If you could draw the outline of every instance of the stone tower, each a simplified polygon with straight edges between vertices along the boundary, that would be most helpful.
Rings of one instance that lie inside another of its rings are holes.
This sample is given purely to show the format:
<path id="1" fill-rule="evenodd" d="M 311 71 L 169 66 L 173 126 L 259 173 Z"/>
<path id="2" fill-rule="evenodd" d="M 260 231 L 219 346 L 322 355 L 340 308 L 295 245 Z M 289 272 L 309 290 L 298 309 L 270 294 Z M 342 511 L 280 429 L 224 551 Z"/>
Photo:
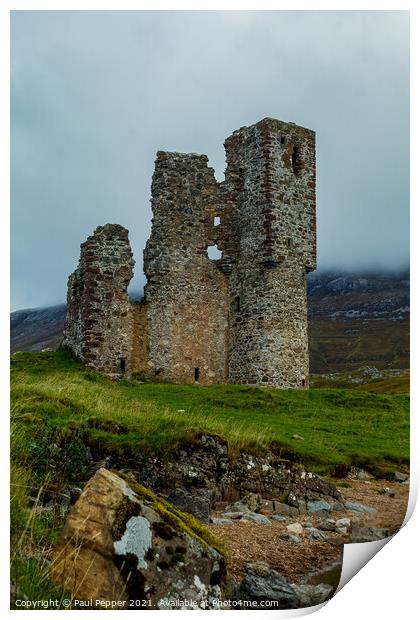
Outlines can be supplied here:
<path id="1" fill-rule="evenodd" d="M 128 301 L 126 291 L 132 272 L 132 259 L 126 230 L 109 224 L 97 230 L 83 247 L 80 265 L 69 281 L 68 312 L 64 342 L 91 367 L 117 376 L 138 372 L 181 383 L 234 383 L 297 388 L 307 387 L 309 370 L 307 324 L 306 275 L 316 267 L 315 138 L 314 131 L 272 119 L 264 119 L 257 124 L 235 131 L 225 142 L 227 166 L 224 182 L 218 183 L 205 155 L 158 152 L 152 184 L 152 231 L 144 253 L 144 267 L 147 278 L 144 301 L 137 305 Z M 105 322 L 97 321 L 92 334 L 93 308 L 106 318 Z M 221 253 L 216 259 L 207 254 L 210 247 Z M 109 260 L 111 255 L 115 269 L 110 277 Z M 102 278 L 94 271 L 92 283 L 92 259 Z M 104 229 L 108 231 L 107 242 L 101 241 Z M 94 288 L 96 307 L 89 299 Z M 118 345 L 111 335 L 119 333 Z"/>
<path id="2" fill-rule="evenodd" d="M 236 197 L 234 205 L 238 242 L 235 257 L 235 266 L 230 277 L 230 339 L 229 378 L 231 382 L 290 387 L 306 387 L 309 375 L 306 274 L 316 267 L 315 141 L 315 132 L 271 119 L 265 119 L 256 125 L 236 131 L 225 143 L 227 159 L 226 184 Z"/>

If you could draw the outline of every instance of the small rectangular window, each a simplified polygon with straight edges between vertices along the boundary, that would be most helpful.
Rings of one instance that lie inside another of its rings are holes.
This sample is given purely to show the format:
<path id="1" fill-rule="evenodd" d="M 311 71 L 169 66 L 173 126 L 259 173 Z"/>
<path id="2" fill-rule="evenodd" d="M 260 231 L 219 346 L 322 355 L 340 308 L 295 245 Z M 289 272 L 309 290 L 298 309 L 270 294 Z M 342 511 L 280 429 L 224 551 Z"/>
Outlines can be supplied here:
<path id="1" fill-rule="evenodd" d="M 293 246 L 293 242 L 292 238 L 287 238 L 287 246 L 288 248 L 292 248 Z"/>
<path id="2" fill-rule="evenodd" d="M 199 368 L 197 366 L 194 370 L 194 380 L 197 381 L 199 380 L 200 372 Z"/>
<path id="3" fill-rule="evenodd" d="M 122 374 L 124 374 L 126 370 L 126 362 L 125 358 L 121 358 L 120 361 L 120 370 Z"/>
<path id="4" fill-rule="evenodd" d="M 234 309 L 236 312 L 240 312 L 240 297 L 238 296 L 236 296 L 234 302 Z"/>
<path id="5" fill-rule="evenodd" d="M 221 218 L 219 216 L 215 216 L 213 221 L 214 225 L 215 226 L 219 226 L 221 223 Z"/>

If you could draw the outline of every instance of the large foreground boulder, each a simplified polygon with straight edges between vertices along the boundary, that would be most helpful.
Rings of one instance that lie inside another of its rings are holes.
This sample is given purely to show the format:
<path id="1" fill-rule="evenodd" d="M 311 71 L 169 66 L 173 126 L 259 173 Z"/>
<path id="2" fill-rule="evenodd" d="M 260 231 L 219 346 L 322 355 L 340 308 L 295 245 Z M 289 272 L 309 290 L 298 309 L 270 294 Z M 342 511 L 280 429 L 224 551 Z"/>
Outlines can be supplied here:
<path id="1" fill-rule="evenodd" d="M 217 607 L 223 592 L 224 581 L 226 576 L 225 561 L 217 542 L 207 530 L 193 517 L 179 511 L 144 487 L 102 468 L 90 480 L 72 509 L 55 552 L 50 576 L 72 593 L 75 598 L 85 601 L 93 601 L 92 606 L 103 607 L 106 601 L 120 601 L 119 608 L 130 608 L 130 600 L 138 601 L 133 605 L 138 608 L 157 609 L 204 606 Z"/>

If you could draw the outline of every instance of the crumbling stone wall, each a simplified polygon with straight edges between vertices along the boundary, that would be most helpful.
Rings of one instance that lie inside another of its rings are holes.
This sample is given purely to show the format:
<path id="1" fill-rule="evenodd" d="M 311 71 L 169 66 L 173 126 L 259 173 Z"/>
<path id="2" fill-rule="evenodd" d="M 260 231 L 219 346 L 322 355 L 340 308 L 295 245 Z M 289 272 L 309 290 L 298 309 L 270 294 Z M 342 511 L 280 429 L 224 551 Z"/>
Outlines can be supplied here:
<path id="1" fill-rule="evenodd" d="M 144 253 L 144 267 L 147 278 L 145 298 L 148 309 L 148 319 L 150 343 L 150 358 L 153 374 L 163 378 L 184 383 L 208 383 L 227 382 L 227 332 L 228 322 L 227 295 L 228 287 L 225 277 L 207 254 L 207 247 L 214 242 L 212 212 L 216 208 L 218 186 L 206 156 L 158 152 L 152 184 L 152 201 L 153 219 L 152 232 Z"/>
<path id="2" fill-rule="evenodd" d="M 306 274 L 316 267 L 315 136 L 314 131 L 272 119 L 264 119 L 255 125 L 235 131 L 225 142 L 227 166 L 224 182 L 218 183 L 205 155 L 158 152 L 152 184 L 152 231 L 144 252 L 144 267 L 147 278 L 144 303 L 135 305 L 127 300 L 127 286 L 132 274 L 132 255 L 125 229 L 108 225 L 100 229 L 83 245 L 80 266 L 70 278 L 65 343 L 94 369 L 117 375 L 140 372 L 179 383 L 215 383 L 226 382 L 297 388 L 307 387 L 309 370 L 307 324 Z M 219 260 L 208 258 L 208 246 L 216 246 L 221 253 Z"/>
<path id="3" fill-rule="evenodd" d="M 85 364 L 89 368 L 117 377 L 130 372 L 132 317 L 127 291 L 128 285 L 132 277 L 134 262 L 128 238 L 128 231 L 121 226 L 108 224 L 97 229 L 81 246 L 81 252 L 79 264 L 75 272 L 69 277 L 67 303 L 67 313 L 64 331 L 63 346 L 70 348 Z"/>

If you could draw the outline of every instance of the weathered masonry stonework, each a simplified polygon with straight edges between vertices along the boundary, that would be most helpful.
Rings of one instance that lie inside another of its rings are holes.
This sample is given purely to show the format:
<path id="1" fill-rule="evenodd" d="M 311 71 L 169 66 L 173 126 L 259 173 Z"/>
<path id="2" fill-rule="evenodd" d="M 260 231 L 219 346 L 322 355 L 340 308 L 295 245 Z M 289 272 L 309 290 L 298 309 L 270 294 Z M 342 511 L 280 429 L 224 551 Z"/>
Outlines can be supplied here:
<path id="1" fill-rule="evenodd" d="M 238 383 L 289 388 L 307 388 L 309 370 L 307 324 L 306 274 L 316 266 L 315 134 L 311 130 L 273 119 L 264 119 L 257 124 L 237 130 L 225 142 L 227 165 L 224 182 L 218 183 L 205 155 L 158 152 L 152 184 L 152 231 L 144 252 L 144 268 L 147 279 L 144 301 L 135 303 L 128 300 L 127 290 L 134 264 L 126 230 L 117 225 L 100 226 L 82 246 L 79 266 L 69 279 L 67 315 L 63 344 L 68 347 L 91 368 L 116 377 L 139 373 L 181 383 Z"/>

